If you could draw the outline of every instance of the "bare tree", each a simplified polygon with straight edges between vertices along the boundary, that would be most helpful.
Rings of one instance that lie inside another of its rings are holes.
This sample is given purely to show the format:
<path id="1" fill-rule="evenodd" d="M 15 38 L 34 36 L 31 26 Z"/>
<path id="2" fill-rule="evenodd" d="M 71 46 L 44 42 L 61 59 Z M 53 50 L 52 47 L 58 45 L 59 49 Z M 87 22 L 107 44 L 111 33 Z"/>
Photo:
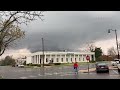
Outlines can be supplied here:
<path id="1" fill-rule="evenodd" d="M 0 56 L 3 54 L 6 49 L 6 48 L 11 47 L 9 46 L 15 42 L 15 41 L 24 37 L 25 35 L 25 31 L 22 31 L 20 27 L 21 24 L 26 24 L 26 25 L 30 22 L 36 20 L 37 18 L 41 18 L 39 19 L 43 20 L 41 17 L 43 16 L 42 11 L 0 11 Z"/>
<path id="2" fill-rule="evenodd" d="M 93 52 L 95 50 L 95 46 L 93 42 L 89 43 L 88 42 L 88 47 L 91 52 Z"/>
<path id="3" fill-rule="evenodd" d="M 108 49 L 108 55 L 112 55 L 110 56 L 115 57 L 117 55 L 117 51 L 113 48 L 115 47 L 112 47 Z"/>

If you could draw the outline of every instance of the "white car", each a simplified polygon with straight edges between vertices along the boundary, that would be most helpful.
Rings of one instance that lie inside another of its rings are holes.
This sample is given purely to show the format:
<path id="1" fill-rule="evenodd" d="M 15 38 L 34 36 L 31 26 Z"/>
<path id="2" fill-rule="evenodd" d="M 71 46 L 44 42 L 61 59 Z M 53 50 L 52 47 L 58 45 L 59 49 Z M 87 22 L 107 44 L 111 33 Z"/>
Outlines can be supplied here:
<path id="1" fill-rule="evenodd" d="M 18 65 L 18 67 L 24 67 L 24 65 Z"/>
<path id="2" fill-rule="evenodd" d="M 120 60 L 118 59 L 113 59 L 115 60 L 111 61 L 111 65 L 113 66 L 117 66 L 117 64 L 118 64 Z"/>

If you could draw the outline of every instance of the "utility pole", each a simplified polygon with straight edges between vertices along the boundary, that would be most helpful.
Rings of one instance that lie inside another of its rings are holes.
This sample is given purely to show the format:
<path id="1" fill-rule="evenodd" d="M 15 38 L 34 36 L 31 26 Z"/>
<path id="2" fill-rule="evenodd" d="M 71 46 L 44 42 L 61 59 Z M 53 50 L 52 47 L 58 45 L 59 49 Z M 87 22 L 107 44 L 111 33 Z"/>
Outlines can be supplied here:
<path id="1" fill-rule="evenodd" d="M 44 39 L 42 37 L 42 45 L 43 57 L 43 68 L 44 66 Z"/>
<path id="2" fill-rule="evenodd" d="M 120 59 L 119 54 L 119 49 L 117 37 L 117 30 L 115 29 L 116 30 L 108 29 L 108 33 L 110 33 L 110 31 L 115 31 L 116 41 L 117 49 L 118 55 L 118 59 Z"/>
<path id="3" fill-rule="evenodd" d="M 118 55 L 118 59 L 120 59 L 119 56 L 119 50 L 118 45 L 117 34 L 116 30 L 115 29 L 116 41 L 117 49 Z"/>

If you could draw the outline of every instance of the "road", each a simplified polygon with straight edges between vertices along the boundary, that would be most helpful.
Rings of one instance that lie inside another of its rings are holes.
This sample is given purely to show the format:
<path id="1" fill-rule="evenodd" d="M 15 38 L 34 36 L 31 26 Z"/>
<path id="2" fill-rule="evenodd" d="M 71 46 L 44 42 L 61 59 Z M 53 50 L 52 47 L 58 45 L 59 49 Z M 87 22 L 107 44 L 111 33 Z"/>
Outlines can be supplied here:
<path id="1" fill-rule="evenodd" d="M 90 71 L 90 73 L 89 74 L 84 72 L 80 72 L 80 70 L 82 70 L 87 69 L 87 65 L 81 65 L 79 68 L 79 72 L 80 73 L 76 74 L 75 73 L 72 66 L 57 66 L 45 68 L 44 69 L 42 68 L 20 68 L 16 67 L 4 66 L 0 66 L 0 75 L 5 79 L 120 79 L 120 76 L 116 68 L 110 69 L 110 72 L 108 73 L 101 73 L 97 74 L 95 71 L 94 69 L 94 71 Z M 94 68 L 95 67 L 94 65 L 90 65 L 90 68 Z"/>

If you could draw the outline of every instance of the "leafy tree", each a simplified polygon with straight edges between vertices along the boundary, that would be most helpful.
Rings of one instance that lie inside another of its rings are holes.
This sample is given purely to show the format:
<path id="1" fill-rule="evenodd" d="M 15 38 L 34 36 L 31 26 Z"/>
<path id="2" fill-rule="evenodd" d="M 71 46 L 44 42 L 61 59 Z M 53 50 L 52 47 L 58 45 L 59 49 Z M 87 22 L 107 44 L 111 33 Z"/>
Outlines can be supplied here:
<path id="1" fill-rule="evenodd" d="M 41 18 L 39 19 L 43 20 L 41 17 L 43 16 L 41 11 L 0 11 L 0 56 L 3 54 L 6 49 L 7 48 L 11 46 L 13 44 L 14 44 L 15 41 L 24 37 L 25 35 L 25 31 L 22 31 L 20 27 L 21 24 L 26 24 L 27 26 L 28 22 L 30 22 L 36 20 L 37 18 Z"/>
<path id="2" fill-rule="evenodd" d="M 96 47 L 94 51 L 95 52 L 95 56 L 96 60 L 100 61 L 100 58 L 98 57 L 102 56 L 102 50 L 103 49 L 99 48 Z"/>
<path id="3" fill-rule="evenodd" d="M 16 64 L 15 60 L 10 57 L 11 56 L 6 56 L 4 60 L 1 61 L 1 65 L 15 65 Z"/>

